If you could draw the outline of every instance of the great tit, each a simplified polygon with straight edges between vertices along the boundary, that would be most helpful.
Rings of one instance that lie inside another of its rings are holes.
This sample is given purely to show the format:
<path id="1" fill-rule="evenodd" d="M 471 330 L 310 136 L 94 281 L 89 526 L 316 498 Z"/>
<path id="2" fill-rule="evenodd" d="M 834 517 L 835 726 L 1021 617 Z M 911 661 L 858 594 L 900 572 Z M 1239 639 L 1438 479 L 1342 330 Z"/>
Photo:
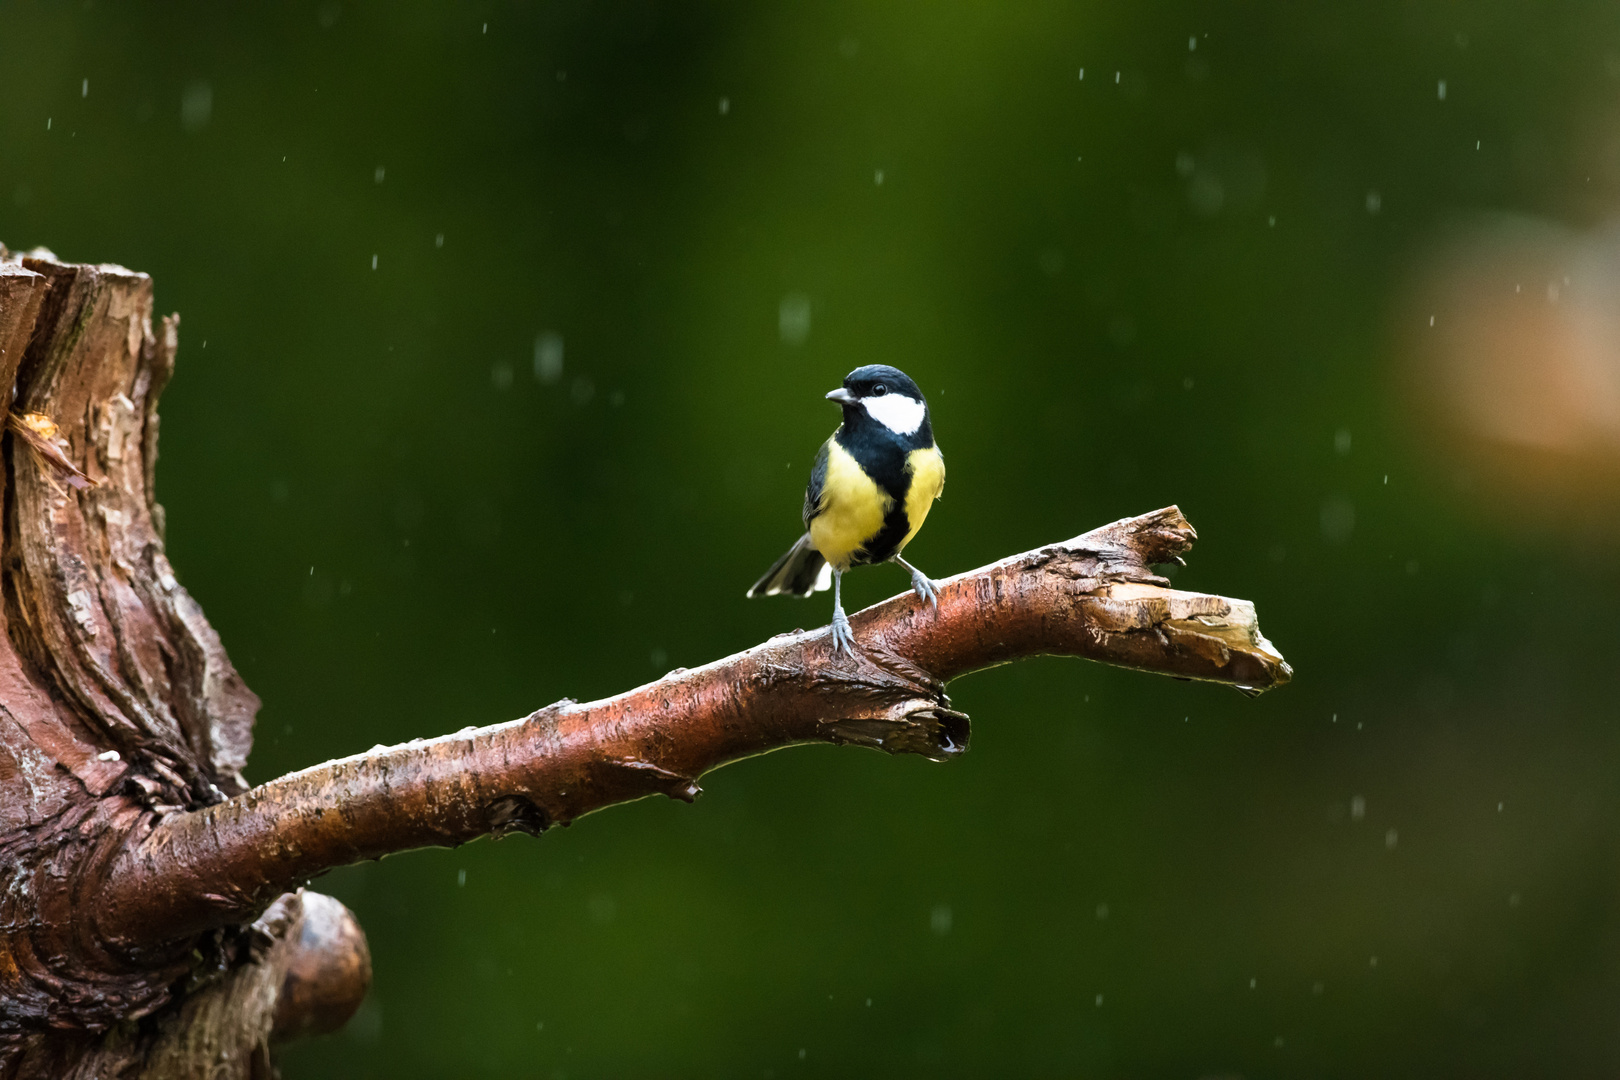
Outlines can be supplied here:
<path id="1" fill-rule="evenodd" d="M 937 605 L 937 585 L 900 555 L 917 532 L 944 486 L 945 469 L 942 455 L 934 440 L 926 401 L 914 381 L 893 366 L 869 365 L 852 370 L 840 387 L 824 396 L 842 407 L 843 422 L 818 451 L 802 505 L 805 533 L 747 592 L 748 597 L 778 594 L 805 596 L 834 587 L 834 608 L 831 630 L 835 652 L 853 652 L 853 636 L 841 603 L 841 576 L 851 566 L 893 562 L 909 572 L 917 598 Z"/>

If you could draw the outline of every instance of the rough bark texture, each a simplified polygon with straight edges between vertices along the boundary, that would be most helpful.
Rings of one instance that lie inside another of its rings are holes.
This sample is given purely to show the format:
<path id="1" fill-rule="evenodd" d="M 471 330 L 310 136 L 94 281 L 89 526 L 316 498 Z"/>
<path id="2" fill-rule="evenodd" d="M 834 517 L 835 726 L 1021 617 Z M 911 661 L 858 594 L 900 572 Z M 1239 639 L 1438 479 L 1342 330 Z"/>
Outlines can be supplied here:
<path id="1" fill-rule="evenodd" d="M 905 594 L 854 615 L 857 656 L 835 657 L 826 630 L 786 635 L 726 659 L 593 703 L 559 702 L 520 720 L 356 755 L 275 780 L 229 801 L 188 814 L 138 822 L 108 868 L 97 913 L 98 939 L 126 943 L 150 934 L 189 935 L 248 919 L 284 889 L 333 867 L 425 845 L 456 845 L 488 833 L 541 832 L 606 806 L 658 793 L 691 801 L 701 774 L 726 763 L 795 743 L 848 743 L 945 759 L 967 748 L 968 718 L 950 707 L 943 684 L 957 675 L 1039 653 L 1080 656 L 1144 670 L 1262 690 L 1288 679 L 1288 666 L 1258 631 L 1252 604 L 1173 590 L 1150 566 L 1175 559 L 1189 548 L 1195 535 L 1177 509 L 1168 508 L 942 581 L 937 612 Z"/>
<path id="2" fill-rule="evenodd" d="M 45 251 L 16 259 L 0 248 L 0 385 L 11 389 L 3 453 L 3 535 L 0 539 L 0 887 L 0 1076 L 190 1076 L 175 1056 L 207 1049 L 215 1062 L 245 1063 L 264 1047 L 291 947 L 267 948 L 289 924 L 287 917 L 248 927 L 275 897 L 235 925 L 202 936 L 134 935 L 116 944 L 98 935 L 88 915 L 102 902 L 102 882 L 84 870 L 106 859 L 141 824 L 211 805 L 240 792 L 257 700 L 241 681 L 197 604 L 179 583 L 163 552 L 162 509 L 152 498 L 159 393 L 173 370 L 178 317 L 152 324 L 152 281 L 118 266 L 64 265 Z M 241 995 L 252 980 L 270 988 L 267 1006 L 250 1011 Z M 250 1075 L 240 1067 L 222 1065 L 209 1076 Z M 184 1004 L 161 1019 L 156 1011 L 183 997 Z M 189 1015 L 184 1038 L 173 1026 Z"/>
<path id="3" fill-rule="evenodd" d="M 364 936 L 343 906 L 298 887 L 332 867 L 425 845 L 456 845 L 488 833 L 539 832 L 599 808 L 656 793 L 691 800 L 706 770 L 784 745 L 822 741 L 948 758 L 967 748 L 968 718 L 951 708 L 943 686 L 958 674 L 1037 654 L 1065 654 L 1258 692 L 1288 681 L 1289 667 L 1261 635 L 1250 603 L 1173 590 L 1151 567 L 1180 559 L 1196 536 L 1173 506 L 944 581 L 936 611 L 904 594 L 853 616 L 858 655 L 835 657 L 825 631 L 784 635 L 740 654 L 589 705 L 563 701 L 520 720 L 332 761 L 247 791 L 241 776 L 257 704 L 163 554 L 163 510 L 152 498 L 157 442 L 156 398 L 173 371 L 178 317 L 153 325 L 151 280 L 118 267 L 65 265 L 43 251 L 18 260 L 0 248 L 0 384 L 15 387 L 3 445 L 0 642 L 0 1077 L 270 1077 L 269 1042 L 340 1026 L 358 1005 L 371 976 Z"/>
<path id="4" fill-rule="evenodd" d="M 338 1029 L 354 1013 L 370 984 L 371 970 L 365 939 L 351 913 L 333 898 L 302 890 L 279 897 L 239 938 L 240 956 L 196 976 L 180 993 L 179 1004 L 142 1022 L 125 1021 L 104 1034 L 80 1031 L 33 1033 L 18 1041 L 9 1066 L 16 1075 L 67 1080 L 106 1080 L 124 1077 L 157 1080 L 269 1080 L 276 1075 L 268 1052 L 271 1042 Z"/>

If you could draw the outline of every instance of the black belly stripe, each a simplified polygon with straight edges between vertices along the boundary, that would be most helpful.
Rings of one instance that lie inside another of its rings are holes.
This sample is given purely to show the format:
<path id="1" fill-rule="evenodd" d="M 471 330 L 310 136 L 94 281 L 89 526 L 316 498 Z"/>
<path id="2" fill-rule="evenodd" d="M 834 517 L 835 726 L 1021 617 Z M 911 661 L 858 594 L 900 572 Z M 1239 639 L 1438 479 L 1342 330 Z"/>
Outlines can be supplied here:
<path id="1" fill-rule="evenodd" d="M 910 529 L 909 517 L 904 508 L 904 496 L 896 500 L 894 508 L 886 515 L 881 530 L 856 553 L 853 564 L 868 565 L 885 561 L 894 555 Z"/>
<path id="2" fill-rule="evenodd" d="M 885 561 L 894 555 L 911 528 L 905 506 L 912 478 L 908 468 L 909 455 L 912 450 L 929 446 L 933 443 L 931 427 L 925 423 L 916 435 L 910 437 L 900 436 L 873 420 L 853 425 L 847 423 L 834 435 L 838 443 L 893 502 L 878 532 L 863 543 L 852 558 L 852 565 L 869 565 Z"/>

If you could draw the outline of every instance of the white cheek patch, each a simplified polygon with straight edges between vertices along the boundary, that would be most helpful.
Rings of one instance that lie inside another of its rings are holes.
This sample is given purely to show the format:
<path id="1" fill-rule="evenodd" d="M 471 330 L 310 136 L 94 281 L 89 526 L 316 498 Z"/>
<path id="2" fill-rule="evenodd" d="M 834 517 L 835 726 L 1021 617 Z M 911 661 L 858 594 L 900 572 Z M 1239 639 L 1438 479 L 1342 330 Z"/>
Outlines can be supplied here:
<path id="1" fill-rule="evenodd" d="M 901 394 L 890 393 L 882 396 L 868 397 L 861 399 L 867 413 L 894 432 L 904 435 L 914 434 L 919 428 L 926 414 L 926 407 L 924 403 Z"/>

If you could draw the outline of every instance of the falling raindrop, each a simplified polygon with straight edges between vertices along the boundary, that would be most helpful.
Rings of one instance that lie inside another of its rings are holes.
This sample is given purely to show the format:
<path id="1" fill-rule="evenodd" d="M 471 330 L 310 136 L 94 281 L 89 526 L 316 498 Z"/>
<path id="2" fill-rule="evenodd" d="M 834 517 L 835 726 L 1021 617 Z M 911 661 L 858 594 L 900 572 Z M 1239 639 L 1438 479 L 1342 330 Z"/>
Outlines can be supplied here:
<path id="1" fill-rule="evenodd" d="M 802 292 L 793 292 L 784 296 L 779 303 L 778 318 L 779 338 L 785 344 L 796 347 L 804 344 L 811 329 L 812 310 L 810 298 Z"/>
<path id="2" fill-rule="evenodd" d="M 536 335 L 533 350 L 533 370 L 535 378 L 543 384 L 553 384 L 561 380 L 564 367 L 564 341 L 561 334 L 553 330 L 545 330 Z"/>
<path id="3" fill-rule="evenodd" d="M 200 131 L 208 125 L 211 119 L 213 103 L 213 94 L 211 86 L 208 82 L 199 80 L 189 83 L 183 91 L 181 103 L 181 119 L 183 129 L 189 132 Z"/>

